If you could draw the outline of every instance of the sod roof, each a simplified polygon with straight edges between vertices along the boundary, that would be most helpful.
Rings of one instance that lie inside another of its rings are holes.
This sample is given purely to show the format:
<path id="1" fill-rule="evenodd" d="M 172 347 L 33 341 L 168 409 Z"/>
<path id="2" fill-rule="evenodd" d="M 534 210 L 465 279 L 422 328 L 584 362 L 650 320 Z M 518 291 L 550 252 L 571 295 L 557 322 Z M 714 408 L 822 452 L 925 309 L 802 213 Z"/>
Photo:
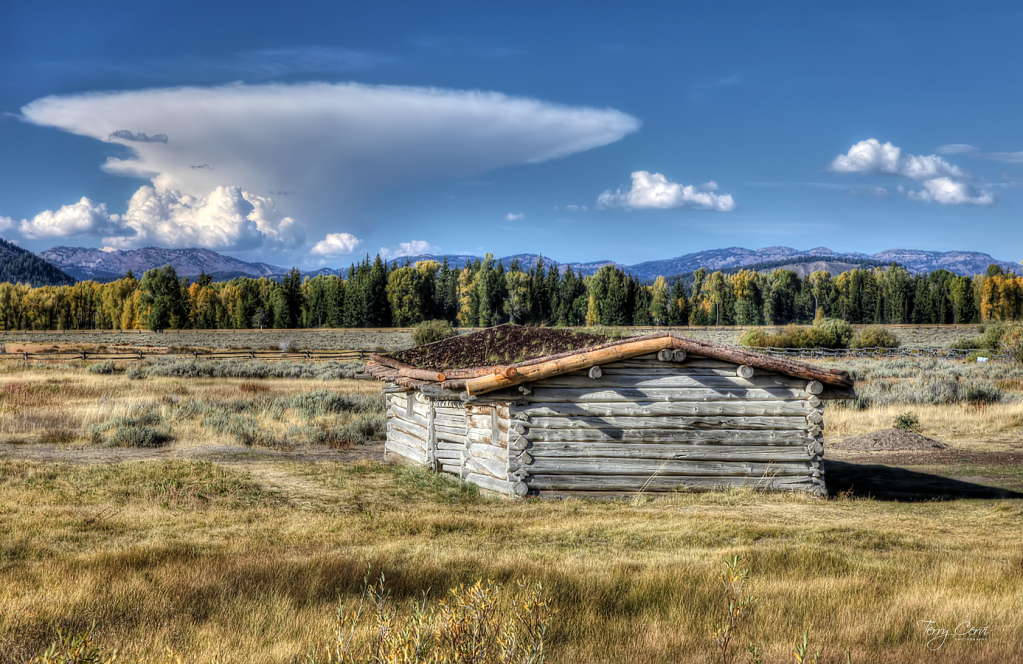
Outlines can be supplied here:
<path id="1" fill-rule="evenodd" d="M 608 343 L 616 339 L 603 333 L 579 332 L 568 329 L 501 325 L 410 349 L 389 353 L 389 357 L 417 368 L 441 371 L 498 365 L 508 365 Z"/>

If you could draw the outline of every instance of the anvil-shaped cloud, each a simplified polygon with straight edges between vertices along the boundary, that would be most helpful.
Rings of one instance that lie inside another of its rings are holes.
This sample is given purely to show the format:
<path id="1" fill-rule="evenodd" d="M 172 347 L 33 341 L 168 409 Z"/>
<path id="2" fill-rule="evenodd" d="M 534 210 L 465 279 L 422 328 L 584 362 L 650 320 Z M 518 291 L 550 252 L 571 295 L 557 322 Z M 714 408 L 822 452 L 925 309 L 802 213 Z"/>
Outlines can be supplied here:
<path id="1" fill-rule="evenodd" d="M 262 197 L 277 191 L 296 192 L 288 197 L 286 213 L 305 226 L 306 235 L 314 242 L 330 233 L 345 232 L 359 234 L 366 230 L 364 216 L 351 214 L 367 197 L 425 180 L 466 177 L 507 165 L 542 162 L 609 144 L 638 129 L 639 120 L 618 110 L 568 106 L 486 92 L 353 84 L 306 83 L 177 88 L 83 94 L 39 99 L 21 109 L 26 121 L 125 146 L 132 156 L 123 159 L 111 158 L 102 166 L 107 172 L 150 179 L 158 192 L 175 190 L 198 198 L 227 185 Z M 167 136 L 166 142 L 140 142 L 121 138 L 128 135 Z"/>

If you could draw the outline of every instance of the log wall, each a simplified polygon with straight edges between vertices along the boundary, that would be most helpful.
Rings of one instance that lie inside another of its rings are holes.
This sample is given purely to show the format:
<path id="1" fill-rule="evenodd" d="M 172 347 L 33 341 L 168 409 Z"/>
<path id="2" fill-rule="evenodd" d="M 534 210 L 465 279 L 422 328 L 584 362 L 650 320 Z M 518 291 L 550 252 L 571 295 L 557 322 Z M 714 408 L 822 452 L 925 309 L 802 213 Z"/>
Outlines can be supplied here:
<path id="1" fill-rule="evenodd" d="M 751 368 L 692 355 L 676 363 L 653 354 L 603 365 L 600 372 L 581 371 L 545 379 L 485 396 L 509 399 L 511 417 L 509 470 L 532 492 L 600 492 L 623 493 L 710 489 L 742 485 L 825 494 L 822 461 L 823 404 L 808 381 L 757 370 L 747 377 Z"/>
<path id="2" fill-rule="evenodd" d="M 482 489 L 506 495 L 511 495 L 516 478 L 508 476 L 508 440 L 511 423 L 509 407 L 507 401 L 496 403 L 483 402 L 465 405 L 460 401 L 430 397 L 417 392 L 387 394 L 387 440 L 385 448 L 387 456 L 398 455 L 403 460 L 457 476 L 478 486 Z"/>
<path id="3" fill-rule="evenodd" d="M 578 371 L 480 395 L 466 403 L 429 397 L 417 392 L 388 394 L 388 453 L 454 475 L 505 496 L 569 492 L 628 493 L 710 489 L 740 486 L 825 493 L 822 460 L 824 423 L 820 384 L 698 356 L 672 358 L 670 353 L 659 359 L 657 353 L 602 365 L 599 371 Z"/>

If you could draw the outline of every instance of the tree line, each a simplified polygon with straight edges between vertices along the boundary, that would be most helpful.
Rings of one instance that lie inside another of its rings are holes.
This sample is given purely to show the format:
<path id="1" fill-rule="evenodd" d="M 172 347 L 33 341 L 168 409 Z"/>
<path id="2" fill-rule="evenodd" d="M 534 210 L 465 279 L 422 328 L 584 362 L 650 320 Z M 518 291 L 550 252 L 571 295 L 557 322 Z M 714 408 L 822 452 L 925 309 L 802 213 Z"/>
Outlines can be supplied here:
<path id="1" fill-rule="evenodd" d="M 766 273 L 744 270 L 729 274 L 701 269 L 691 275 L 659 278 L 646 284 L 608 264 L 589 277 L 541 259 L 528 268 L 515 261 L 506 266 L 489 254 L 458 269 L 445 262 L 390 263 L 368 256 L 341 276 L 323 275 L 305 278 L 294 268 L 282 280 L 239 278 L 217 283 L 204 273 L 194 280 L 179 277 L 171 266 L 149 270 L 139 280 L 130 272 L 122 279 L 103 284 L 85 280 L 71 285 L 34 287 L 0 282 L 0 329 L 71 330 L 102 329 L 200 329 L 405 327 L 436 318 L 464 327 L 483 327 L 508 322 L 526 325 L 686 326 L 807 324 L 823 317 L 842 319 L 855 324 L 917 323 L 938 324 L 1023 320 L 1023 277 L 992 264 L 984 274 L 966 278 L 944 270 L 914 275 L 899 266 L 854 269 L 834 277 L 822 270 L 804 277 L 783 268 Z"/>

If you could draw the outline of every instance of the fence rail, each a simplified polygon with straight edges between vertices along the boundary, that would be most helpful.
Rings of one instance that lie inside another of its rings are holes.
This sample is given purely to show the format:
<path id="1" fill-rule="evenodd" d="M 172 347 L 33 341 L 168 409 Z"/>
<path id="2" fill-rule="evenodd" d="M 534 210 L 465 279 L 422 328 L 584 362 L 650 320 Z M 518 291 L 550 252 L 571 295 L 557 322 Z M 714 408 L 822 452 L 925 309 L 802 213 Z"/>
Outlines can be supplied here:
<path id="1" fill-rule="evenodd" d="M 123 335 L 194 333 L 231 335 L 232 334 L 258 333 L 268 334 L 275 333 L 346 332 L 393 333 L 411 333 L 415 328 L 321 328 L 255 329 L 167 329 L 157 332 L 150 330 L 123 330 L 101 329 L 66 330 L 0 330 L 0 337 L 9 335 L 14 336 L 28 334 L 66 334 L 70 336 L 96 334 Z M 712 326 L 622 326 L 617 329 L 636 332 L 652 332 L 674 330 L 703 331 L 740 331 L 758 329 L 770 330 L 783 329 L 781 325 L 729 325 Z M 973 330 L 978 324 L 883 324 L 884 327 L 896 330 Z M 852 327 L 857 329 L 874 326 L 874 324 L 853 324 Z M 470 332 L 480 328 L 454 328 L 460 332 Z M 577 326 L 570 329 L 583 329 Z"/>
<path id="2" fill-rule="evenodd" d="M 99 361 L 109 360 L 126 361 L 162 358 L 223 359 L 297 360 L 365 360 L 372 351 L 360 350 L 316 351 L 318 350 L 292 351 L 259 350 L 166 352 L 155 350 L 132 350 L 97 352 L 75 350 L 69 351 L 31 352 L 20 352 L 0 353 L 0 360 L 66 360 Z"/>
<path id="3" fill-rule="evenodd" d="M 847 358 L 873 358 L 877 359 L 899 357 L 929 357 L 960 360 L 964 359 L 976 353 L 991 360 L 1009 360 L 1014 359 L 1008 353 L 1000 351 L 971 349 L 926 348 L 869 348 L 851 349 L 797 348 L 743 347 L 749 350 L 775 356 L 796 357 L 810 359 Z"/>
<path id="4" fill-rule="evenodd" d="M 301 360 L 367 360 L 371 350 L 308 350 L 288 351 L 266 350 L 232 350 L 172 352 L 156 350 L 125 350 L 98 352 L 77 350 L 39 352 L 18 352 L 0 353 L 0 360 L 37 360 L 126 361 L 162 358 L 222 359 Z M 872 358 L 877 359 L 901 357 L 927 357 L 962 360 L 975 353 L 992 360 L 1012 360 L 1012 356 L 1004 352 L 969 349 L 923 348 L 871 348 L 849 349 L 742 347 L 741 348 L 770 355 L 806 359 Z"/>

